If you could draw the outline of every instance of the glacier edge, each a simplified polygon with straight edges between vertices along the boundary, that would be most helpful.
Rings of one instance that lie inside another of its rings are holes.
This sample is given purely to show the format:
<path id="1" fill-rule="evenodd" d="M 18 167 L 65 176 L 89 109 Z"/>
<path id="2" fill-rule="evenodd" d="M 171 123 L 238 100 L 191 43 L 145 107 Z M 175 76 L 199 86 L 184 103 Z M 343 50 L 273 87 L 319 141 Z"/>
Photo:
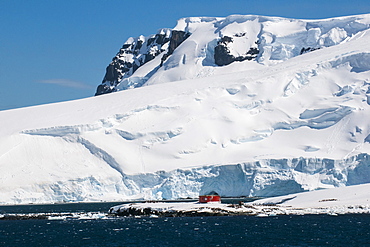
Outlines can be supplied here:
<path id="1" fill-rule="evenodd" d="M 214 190 L 224 197 L 259 196 L 259 197 L 276 196 L 327 188 L 341 187 L 366 183 L 370 183 L 370 155 L 363 153 L 341 160 L 314 158 L 268 159 L 252 162 L 224 165 L 215 165 L 186 169 L 178 169 L 170 171 L 159 171 L 152 173 L 145 173 L 105 178 L 100 178 L 96 176 L 91 176 L 49 183 L 36 184 L 1 193 L 1 204 L 50 203 L 61 202 L 120 201 L 141 199 L 150 200 L 168 200 L 188 198 L 196 198 L 200 195 Z"/>

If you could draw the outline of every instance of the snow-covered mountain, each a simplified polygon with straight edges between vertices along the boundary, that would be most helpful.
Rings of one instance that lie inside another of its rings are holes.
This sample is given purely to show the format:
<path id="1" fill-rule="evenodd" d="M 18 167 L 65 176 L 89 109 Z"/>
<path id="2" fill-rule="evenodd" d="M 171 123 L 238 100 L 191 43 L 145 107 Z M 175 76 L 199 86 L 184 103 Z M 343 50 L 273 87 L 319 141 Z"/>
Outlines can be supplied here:
<path id="1" fill-rule="evenodd" d="M 341 18 L 321 20 L 299 20 L 273 17 L 232 15 L 226 18 L 214 18 L 204 17 L 180 19 L 175 29 L 161 29 L 154 35 L 146 37 L 129 38 L 124 44 L 107 68 L 102 84 L 97 89 L 96 95 L 149 85 L 175 81 L 208 77 L 209 76 L 243 70 L 253 70 L 282 62 L 305 53 L 339 44 L 360 32 L 369 29 L 368 16 L 354 16 Z M 252 61 L 243 66 L 239 64 L 224 68 L 222 66 L 241 61 Z"/>
<path id="2" fill-rule="evenodd" d="M 97 91 L 98 97 L 0 112 L 0 203 L 32 203 L 68 201 L 121 200 L 140 198 L 153 199 L 171 199 L 191 197 L 214 190 L 223 196 L 260 196 L 283 195 L 302 191 L 370 183 L 370 14 L 321 20 L 298 20 L 272 17 L 250 16 L 231 16 L 224 18 L 192 18 L 180 19 L 176 28 L 160 30 L 156 35 L 129 39 L 107 68 L 107 73 Z"/>

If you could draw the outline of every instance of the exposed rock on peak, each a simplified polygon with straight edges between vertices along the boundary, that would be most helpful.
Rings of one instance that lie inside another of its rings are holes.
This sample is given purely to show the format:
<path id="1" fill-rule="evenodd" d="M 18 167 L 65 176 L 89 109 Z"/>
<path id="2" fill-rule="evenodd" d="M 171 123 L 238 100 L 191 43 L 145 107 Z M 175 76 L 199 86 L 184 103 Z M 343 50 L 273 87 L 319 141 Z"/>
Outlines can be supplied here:
<path id="1" fill-rule="evenodd" d="M 166 50 L 166 45 L 170 40 L 171 30 L 162 29 L 159 33 L 146 38 L 143 36 L 136 38 L 129 38 L 116 55 L 106 69 L 106 73 L 102 82 L 98 87 L 95 95 L 99 95 L 116 91 L 115 88 L 122 78 L 129 77 L 141 66 L 152 60 L 157 56 Z"/>
<path id="2" fill-rule="evenodd" d="M 231 37 L 225 36 L 218 41 L 216 48 L 215 46 L 214 54 L 215 64 L 219 66 L 229 65 L 230 64 L 236 61 L 240 61 L 251 60 L 257 57 L 259 53 L 259 51 L 257 47 L 251 47 L 246 54 L 239 56 L 236 57 L 231 54 L 230 55 L 230 50 L 227 46 L 231 43 L 233 43 L 233 39 Z M 241 33 L 243 34 L 236 34 L 235 37 L 244 37 L 246 33 Z"/>
<path id="3" fill-rule="evenodd" d="M 190 33 L 189 33 L 182 31 L 177 30 L 173 30 L 171 34 L 170 41 L 169 45 L 168 52 L 162 57 L 160 66 L 162 66 L 164 61 L 171 55 L 178 46 L 190 36 Z"/>
<path id="4" fill-rule="evenodd" d="M 164 61 L 168 58 L 181 43 L 191 35 L 186 32 L 178 30 L 161 30 L 160 32 L 147 38 L 141 36 L 135 39 L 131 38 L 125 43 L 106 69 L 106 73 L 102 82 L 98 87 L 95 95 L 100 95 L 116 91 L 116 87 L 121 80 L 130 76 L 140 67 L 152 60 L 160 54 L 167 51 L 162 57 L 161 62 L 158 66 L 162 66 Z M 141 86 L 143 83 L 137 83 L 133 87 Z"/>
<path id="5" fill-rule="evenodd" d="M 308 48 L 303 47 L 300 52 L 300 55 L 308 52 L 314 51 L 319 49 L 321 48 L 317 48 L 307 47 Z"/>

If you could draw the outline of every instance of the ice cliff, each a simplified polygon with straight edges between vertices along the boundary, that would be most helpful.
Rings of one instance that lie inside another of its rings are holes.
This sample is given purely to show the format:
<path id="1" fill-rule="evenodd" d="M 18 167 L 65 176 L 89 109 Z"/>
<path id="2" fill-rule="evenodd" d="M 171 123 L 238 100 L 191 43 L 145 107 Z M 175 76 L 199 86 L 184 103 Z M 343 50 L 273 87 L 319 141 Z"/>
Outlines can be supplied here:
<path id="1" fill-rule="evenodd" d="M 108 67 L 103 82 L 97 90 L 98 97 L 0 112 L 0 203 L 43 203 L 47 202 L 146 199 L 172 199 L 194 197 L 213 190 L 224 196 L 263 196 L 282 195 L 303 191 L 370 183 L 370 14 L 321 20 L 298 20 L 274 17 L 250 16 L 231 16 L 224 18 L 182 18 L 174 29 L 163 29 L 153 36 L 132 38 L 126 42 Z"/>

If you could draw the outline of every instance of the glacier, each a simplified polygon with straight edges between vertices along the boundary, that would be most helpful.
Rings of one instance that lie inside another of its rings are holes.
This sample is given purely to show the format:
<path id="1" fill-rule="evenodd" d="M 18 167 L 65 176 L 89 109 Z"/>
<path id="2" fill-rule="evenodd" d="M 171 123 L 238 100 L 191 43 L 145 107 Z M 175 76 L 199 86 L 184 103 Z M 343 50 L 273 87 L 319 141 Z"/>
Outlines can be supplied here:
<path id="1" fill-rule="evenodd" d="M 231 16 L 223 18 L 196 17 L 180 19 L 175 29 L 162 29 L 155 35 L 128 39 L 108 67 L 97 97 L 17 109 L 0 111 L 0 204 L 44 203 L 94 201 L 120 201 L 140 199 L 156 200 L 161 199 L 195 198 L 200 194 L 216 191 L 223 196 L 276 196 L 306 191 L 370 183 L 370 14 L 319 20 L 299 20 L 276 17 L 250 16 Z M 216 64 L 216 58 L 228 63 Z"/>

